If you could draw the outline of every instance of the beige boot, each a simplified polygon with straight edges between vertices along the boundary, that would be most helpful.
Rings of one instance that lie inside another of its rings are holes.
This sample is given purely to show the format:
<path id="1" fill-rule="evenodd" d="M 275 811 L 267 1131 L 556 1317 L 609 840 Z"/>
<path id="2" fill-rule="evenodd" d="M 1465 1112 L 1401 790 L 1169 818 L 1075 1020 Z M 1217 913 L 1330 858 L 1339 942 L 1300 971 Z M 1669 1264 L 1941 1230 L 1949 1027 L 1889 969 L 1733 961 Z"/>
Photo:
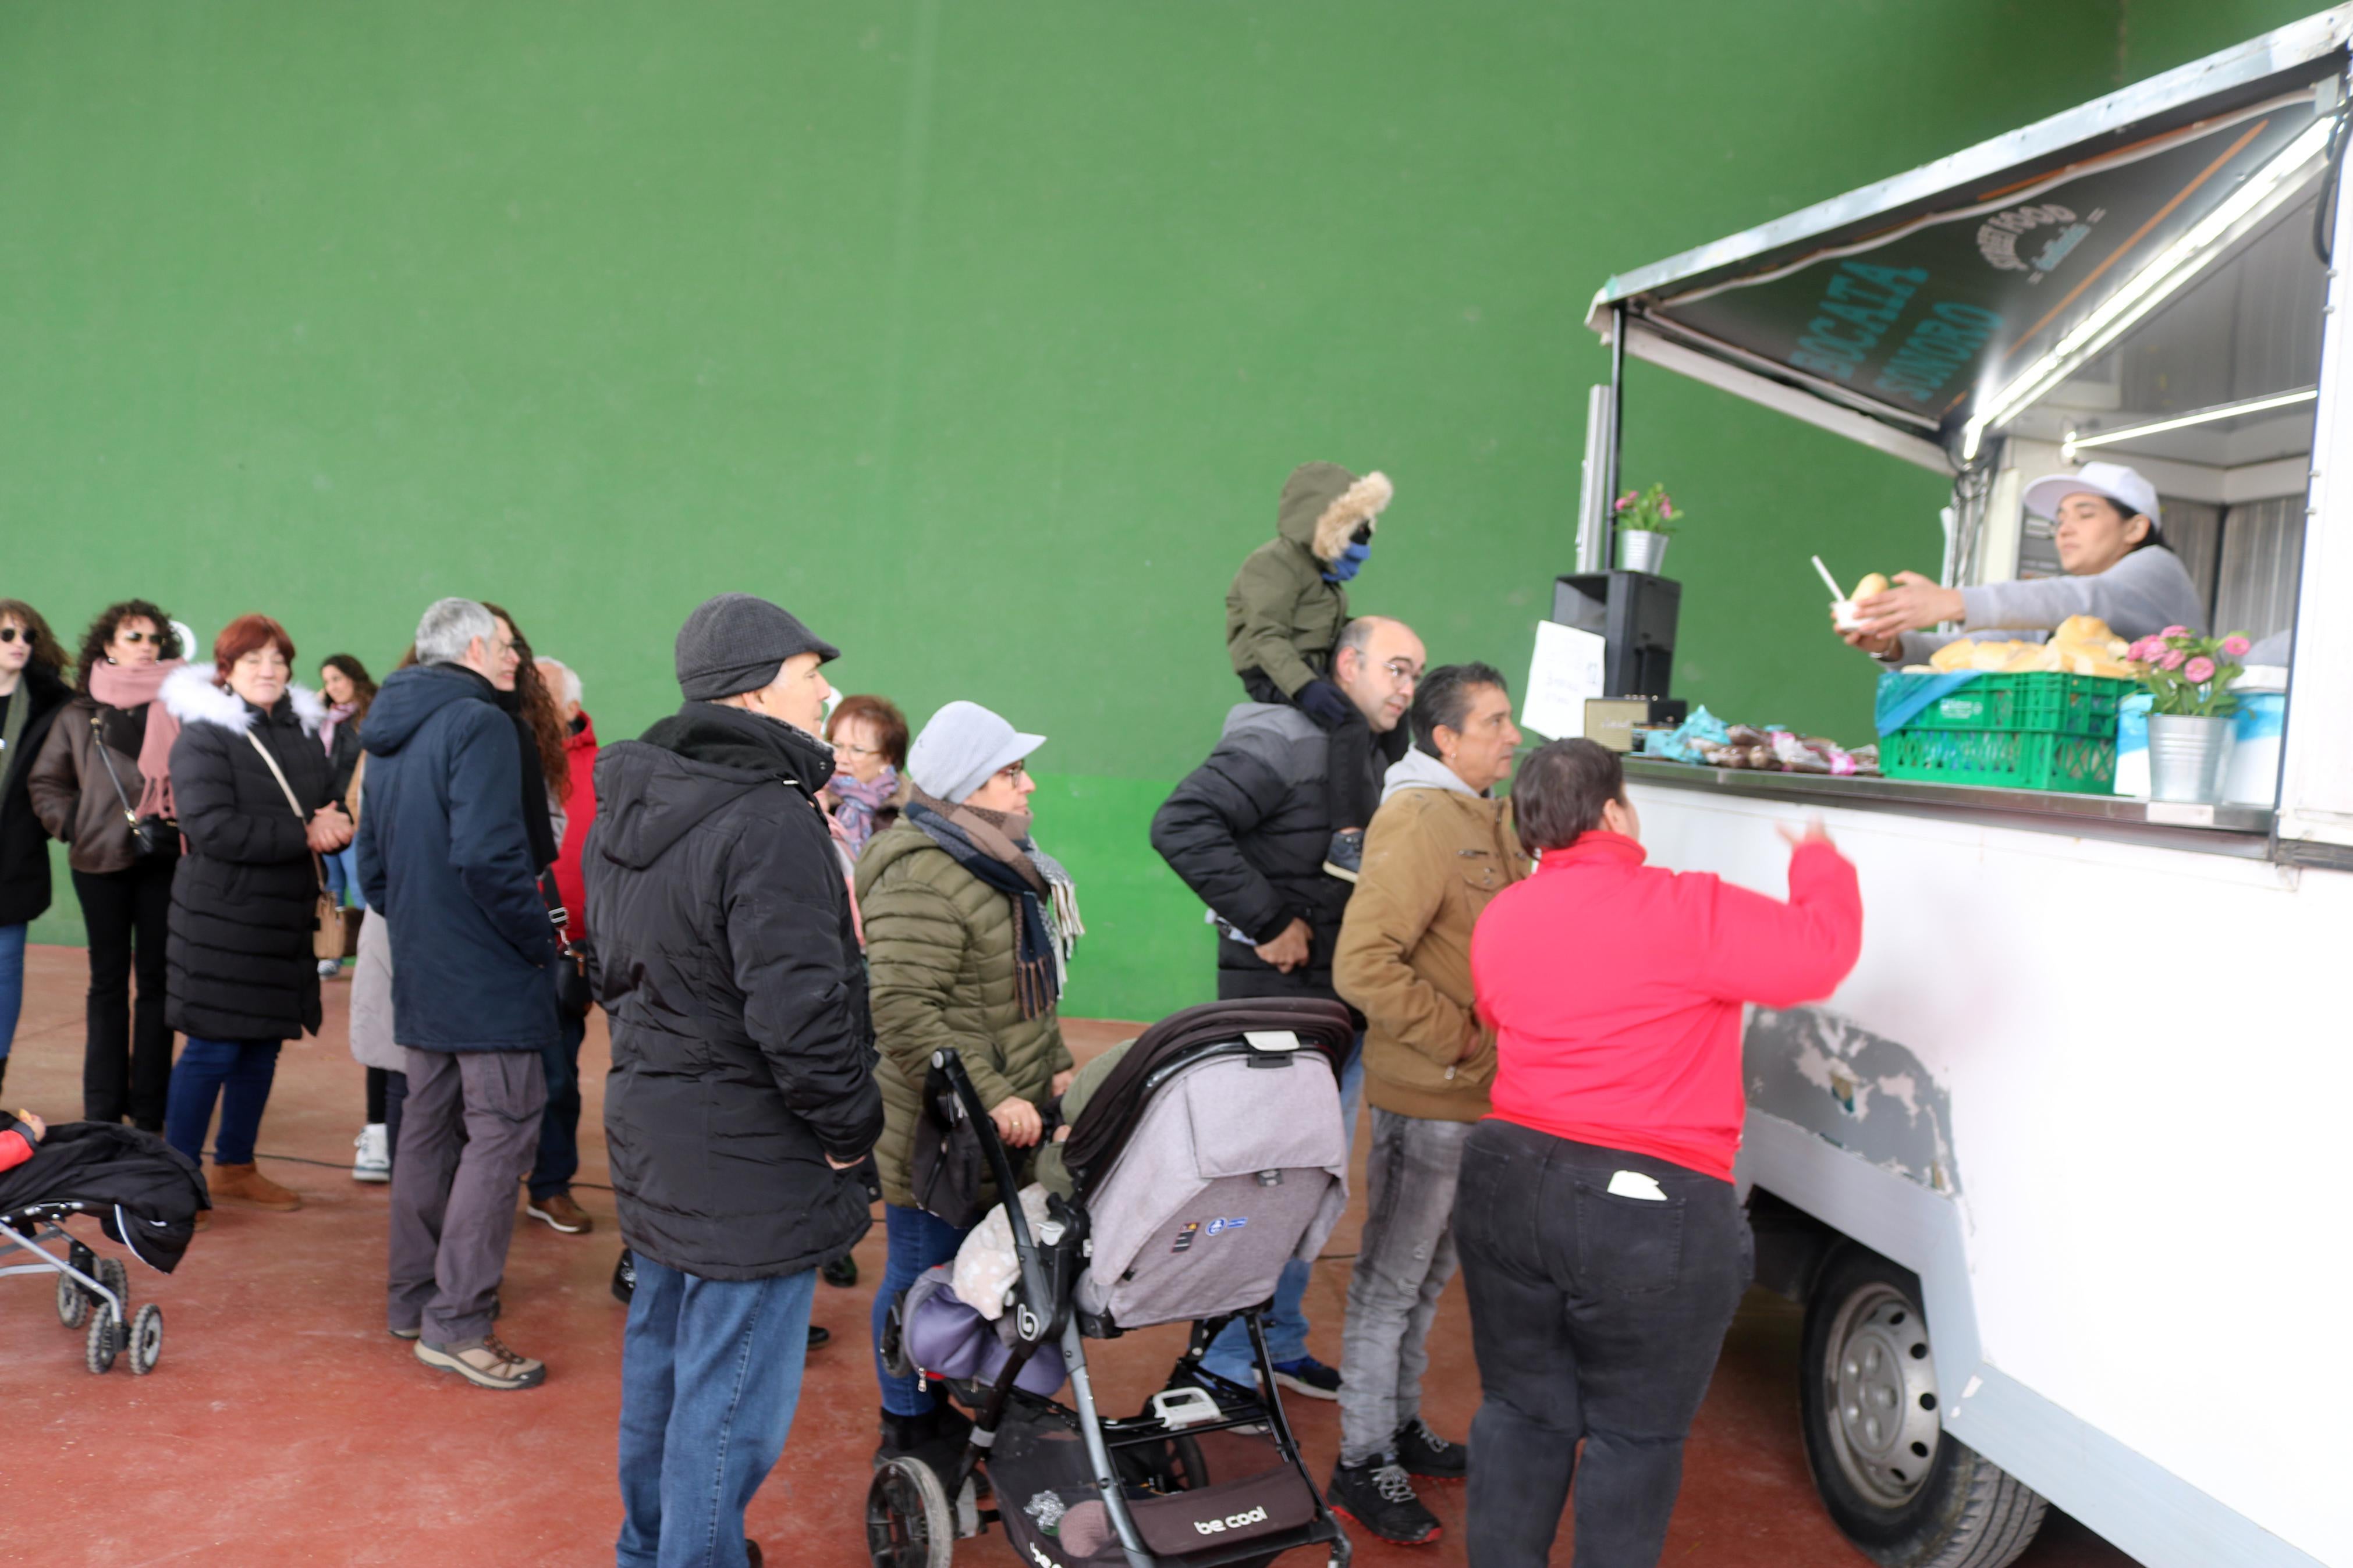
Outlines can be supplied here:
<path id="1" fill-rule="evenodd" d="M 237 1165 L 215 1164 L 209 1179 L 210 1194 L 216 1202 L 226 1197 L 269 1211 L 290 1212 L 302 1207 L 301 1196 L 262 1175 L 252 1163 Z"/>

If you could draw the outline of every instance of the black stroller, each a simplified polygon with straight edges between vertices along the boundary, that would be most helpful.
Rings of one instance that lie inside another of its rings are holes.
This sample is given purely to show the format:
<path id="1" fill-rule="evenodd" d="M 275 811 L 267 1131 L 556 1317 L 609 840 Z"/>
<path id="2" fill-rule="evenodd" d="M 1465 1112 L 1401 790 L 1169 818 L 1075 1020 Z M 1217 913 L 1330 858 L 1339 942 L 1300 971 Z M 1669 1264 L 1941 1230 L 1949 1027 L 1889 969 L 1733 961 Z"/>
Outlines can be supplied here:
<path id="1" fill-rule="evenodd" d="M 20 1250 L 37 1260 L 0 1267 L 0 1275 L 56 1275 L 58 1318 L 68 1330 L 86 1329 L 85 1364 L 91 1373 L 108 1373 L 125 1350 L 134 1374 L 151 1373 L 160 1357 L 164 1328 L 161 1307 L 151 1301 L 132 1314 L 127 1267 L 117 1258 L 100 1258 L 65 1226 L 76 1215 L 97 1215 L 102 1233 L 143 1263 L 168 1274 L 176 1268 L 192 1237 L 196 1212 L 211 1206 L 202 1174 L 194 1164 L 153 1134 L 113 1124 L 78 1121 L 51 1128 L 31 1160 L 0 1175 L 0 1258 Z M 65 1242 L 63 1257 L 40 1244 Z"/>
<path id="2" fill-rule="evenodd" d="M 1002 1316 L 991 1326 L 945 1288 L 946 1268 L 929 1274 L 895 1304 L 882 1351 L 894 1373 L 920 1371 L 973 1414 L 969 1443 L 949 1462 L 902 1455 L 876 1473 L 868 1498 L 868 1545 L 876 1568 L 946 1568 L 955 1541 L 1001 1523 L 1021 1558 L 1042 1568 L 1200 1568 L 1267 1563 L 1297 1548 L 1324 1548 L 1334 1568 L 1349 1562 L 1349 1542 L 1307 1474 L 1281 1405 L 1265 1340 L 1264 1316 L 1284 1262 L 1316 1256 L 1345 1208 L 1347 1157 L 1336 1082 L 1354 1035 L 1347 1010 L 1334 1002 L 1263 1000 L 1195 1006 L 1147 1029 L 1084 1104 L 1063 1147 L 1073 1197 L 1051 1196 L 1034 1228 L 1017 1201 L 1015 1167 L 954 1051 L 934 1057 L 955 1113 L 975 1135 L 1004 1203 L 1019 1271 Z M 1149 1325 L 1194 1320 L 1192 1340 L 1165 1387 L 1134 1417 L 1103 1419 L 1091 1388 L 1084 1343 Z M 1260 1386 L 1247 1389 L 1201 1367 L 1210 1339 L 1238 1314 L 1249 1326 Z M 1074 1402 L 1054 1400 L 1066 1373 Z"/>

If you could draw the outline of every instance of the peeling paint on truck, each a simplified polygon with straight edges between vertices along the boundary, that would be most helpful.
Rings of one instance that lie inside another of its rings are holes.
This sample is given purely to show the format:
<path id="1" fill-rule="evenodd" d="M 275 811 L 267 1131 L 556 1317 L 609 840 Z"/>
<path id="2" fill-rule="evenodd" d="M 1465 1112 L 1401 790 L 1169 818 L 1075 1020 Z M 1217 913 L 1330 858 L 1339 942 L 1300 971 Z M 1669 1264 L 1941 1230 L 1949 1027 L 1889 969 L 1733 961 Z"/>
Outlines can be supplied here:
<path id="1" fill-rule="evenodd" d="M 1783 1118 L 1853 1153 L 1941 1194 L 1957 1194 L 1962 1187 L 1951 1143 L 1949 1096 L 1909 1049 L 1821 1009 L 1767 1010 L 1752 1010 L 1744 1037 L 1744 1078 L 1748 1103 L 1762 1111 Z"/>

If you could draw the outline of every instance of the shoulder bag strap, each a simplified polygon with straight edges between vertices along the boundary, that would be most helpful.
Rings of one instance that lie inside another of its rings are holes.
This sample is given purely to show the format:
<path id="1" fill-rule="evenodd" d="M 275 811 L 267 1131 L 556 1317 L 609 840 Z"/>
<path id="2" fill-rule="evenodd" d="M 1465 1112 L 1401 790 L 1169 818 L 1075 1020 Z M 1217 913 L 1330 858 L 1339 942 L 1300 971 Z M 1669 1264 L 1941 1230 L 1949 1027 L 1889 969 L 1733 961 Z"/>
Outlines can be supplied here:
<path id="1" fill-rule="evenodd" d="M 110 752 L 103 736 L 102 714 L 93 711 L 91 718 L 93 745 L 109 777 L 127 821 L 135 828 L 138 822 L 136 812 L 129 801 L 111 762 Z"/>
<path id="2" fill-rule="evenodd" d="M 298 801 L 275 758 L 253 730 L 245 731 L 246 737 L 263 761 L 280 788 L 289 805 L 300 822 L 307 828 L 308 819 L 303 816 Z M 314 853 L 311 857 L 313 862 L 313 868 L 322 893 L 327 886 L 318 854 Z"/>

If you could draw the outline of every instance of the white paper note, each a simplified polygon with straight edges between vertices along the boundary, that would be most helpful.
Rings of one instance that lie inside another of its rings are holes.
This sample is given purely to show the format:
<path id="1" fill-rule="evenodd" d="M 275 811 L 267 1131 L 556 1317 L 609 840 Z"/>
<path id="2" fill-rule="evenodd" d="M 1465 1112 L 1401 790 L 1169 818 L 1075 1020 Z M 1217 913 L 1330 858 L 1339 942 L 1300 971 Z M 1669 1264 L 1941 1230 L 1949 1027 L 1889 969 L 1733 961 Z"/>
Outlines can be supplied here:
<path id="1" fill-rule="evenodd" d="M 1584 705 L 1587 700 L 1603 697 L 1606 638 L 1555 622 L 1539 622 L 1521 721 L 1521 726 L 1552 739 L 1580 737 L 1584 732 Z"/>

